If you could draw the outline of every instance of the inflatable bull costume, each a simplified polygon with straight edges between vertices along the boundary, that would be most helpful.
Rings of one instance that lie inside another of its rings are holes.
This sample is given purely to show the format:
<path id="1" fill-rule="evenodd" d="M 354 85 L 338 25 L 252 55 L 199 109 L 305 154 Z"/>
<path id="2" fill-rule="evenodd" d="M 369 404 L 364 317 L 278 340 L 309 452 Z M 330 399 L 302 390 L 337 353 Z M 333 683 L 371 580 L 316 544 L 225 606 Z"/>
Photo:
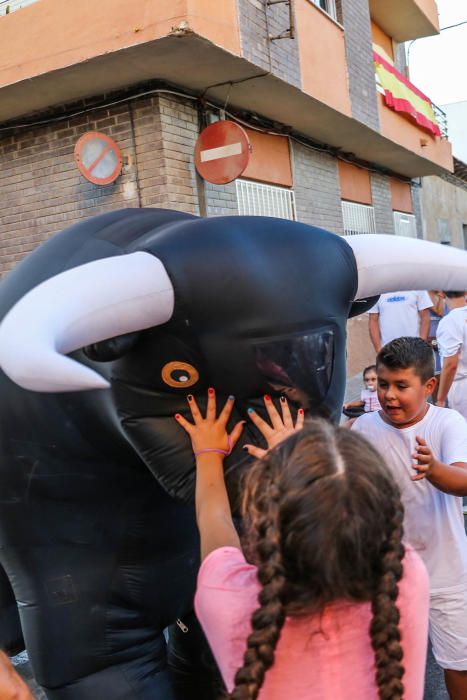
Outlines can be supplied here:
<path id="1" fill-rule="evenodd" d="M 187 412 L 185 394 L 192 392 L 202 404 L 208 386 L 216 386 L 220 404 L 230 392 L 236 395 L 234 422 L 246 416 L 249 405 L 261 410 L 264 393 L 282 394 L 311 413 L 321 412 L 338 419 L 345 385 L 346 319 L 369 308 L 374 296 L 387 291 L 424 288 L 467 289 L 467 253 L 419 241 L 388 236 L 356 236 L 345 239 L 305 224 L 261 217 L 199 218 L 173 211 L 131 209 L 108 213 L 78 224 L 49 240 L 24 260 L 0 285 L 1 451 L 0 561 L 2 566 L 0 634 L 3 645 L 19 645 L 15 599 L 35 675 L 51 700 L 165 700 L 213 697 L 208 655 L 191 612 L 198 561 L 198 543 L 193 509 L 194 465 L 188 439 L 172 415 Z M 231 498 L 247 459 L 240 443 L 225 462 Z M 245 443 L 256 440 L 247 428 L 241 438 Z M 162 631 L 171 625 L 170 642 L 167 646 Z"/>

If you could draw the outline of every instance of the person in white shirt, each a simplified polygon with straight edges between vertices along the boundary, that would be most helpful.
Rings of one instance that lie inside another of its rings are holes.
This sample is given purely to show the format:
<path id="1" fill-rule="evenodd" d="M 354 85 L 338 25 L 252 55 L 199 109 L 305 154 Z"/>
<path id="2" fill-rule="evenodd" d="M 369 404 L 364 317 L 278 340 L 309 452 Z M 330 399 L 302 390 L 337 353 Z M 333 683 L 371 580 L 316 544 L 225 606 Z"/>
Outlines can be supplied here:
<path id="1" fill-rule="evenodd" d="M 370 440 L 384 456 L 399 486 L 405 511 L 404 522 L 405 539 L 419 554 L 426 565 L 430 580 L 430 634 L 434 656 L 444 670 L 446 683 L 451 700 L 465 700 L 467 696 L 467 542 L 464 526 L 461 497 L 467 495 L 467 423 L 457 411 L 432 405 L 426 402 L 435 385 L 433 352 L 428 343 L 417 337 L 402 337 L 394 340 L 382 348 L 377 357 L 378 395 L 382 411 L 366 413 L 357 419 L 352 427 Z"/>
<path id="2" fill-rule="evenodd" d="M 449 313 L 441 319 L 437 329 L 437 342 L 442 364 L 439 388 L 436 404 L 440 406 L 445 406 L 447 400 L 450 408 L 457 410 L 467 420 L 467 307 L 464 290 L 455 292 L 446 292 L 447 302 L 449 309 Z"/>
<path id="3" fill-rule="evenodd" d="M 369 311 L 369 334 L 377 354 L 383 346 L 395 338 L 403 336 L 418 336 L 425 340 L 427 340 L 430 322 L 429 310 L 433 304 L 427 291 L 399 291 L 381 295 L 377 303 Z"/>

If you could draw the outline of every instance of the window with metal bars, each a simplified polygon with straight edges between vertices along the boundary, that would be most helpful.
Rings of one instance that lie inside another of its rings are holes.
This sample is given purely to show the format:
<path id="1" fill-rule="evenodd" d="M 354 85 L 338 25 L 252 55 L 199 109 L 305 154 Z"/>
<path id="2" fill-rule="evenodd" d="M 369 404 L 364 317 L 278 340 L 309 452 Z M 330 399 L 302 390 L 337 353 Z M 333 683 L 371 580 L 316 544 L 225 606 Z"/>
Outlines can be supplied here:
<path id="1" fill-rule="evenodd" d="M 0 15 L 8 14 L 40 0 L 0 0 Z"/>
<path id="2" fill-rule="evenodd" d="M 393 211 L 394 226 L 396 235 L 417 238 L 416 222 L 415 215 L 397 211 Z"/>
<path id="3" fill-rule="evenodd" d="M 250 215 L 275 217 L 292 220 L 296 220 L 296 212 L 295 207 L 294 192 L 288 188 L 264 184 L 242 179 L 236 179 L 236 187 L 239 215 Z"/>
<path id="4" fill-rule="evenodd" d="M 337 19 L 336 6 L 335 0 L 311 0 L 312 2 L 323 10 L 328 14 L 335 20 Z"/>
<path id="5" fill-rule="evenodd" d="M 450 223 L 448 219 L 441 218 L 437 220 L 438 239 L 440 243 L 447 244 L 451 244 L 451 228 Z"/>
<path id="6" fill-rule="evenodd" d="M 345 235 L 352 235 L 366 233 L 376 233 L 375 215 L 373 206 L 365 205 L 348 201 L 342 201 L 342 210 Z"/>

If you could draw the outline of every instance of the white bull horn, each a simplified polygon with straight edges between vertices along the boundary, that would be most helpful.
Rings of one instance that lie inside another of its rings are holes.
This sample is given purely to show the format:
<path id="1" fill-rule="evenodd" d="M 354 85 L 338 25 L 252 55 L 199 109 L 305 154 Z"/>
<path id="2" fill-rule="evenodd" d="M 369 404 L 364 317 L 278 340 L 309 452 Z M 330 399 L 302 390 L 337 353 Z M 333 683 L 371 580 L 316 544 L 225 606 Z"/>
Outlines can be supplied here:
<path id="1" fill-rule="evenodd" d="M 97 260 L 66 271 L 47 280 L 31 290 L 13 306 L 0 325 L 0 367 L 14 382 L 26 389 L 43 392 L 59 392 L 106 388 L 110 385 L 100 374 L 64 355 L 84 346 L 113 337 L 163 324 L 172 317 L 174 306 L 174 293 L 173 286 L 161 261 L 150 253 L 136 252 L 130 254 Z"/>
<path id="2" fill-rule="evenodd" d="M 358 288 L 355 299 L 361 299 L 389 292 L 402 290 L 439 289 L 449 291 L 467 290 L 467 251 L 422 240 L 391 235 L 373 234 L 362 234 L 345 237 L 346 241 L 352 249 L 356 260 L 358 271 Z"/>

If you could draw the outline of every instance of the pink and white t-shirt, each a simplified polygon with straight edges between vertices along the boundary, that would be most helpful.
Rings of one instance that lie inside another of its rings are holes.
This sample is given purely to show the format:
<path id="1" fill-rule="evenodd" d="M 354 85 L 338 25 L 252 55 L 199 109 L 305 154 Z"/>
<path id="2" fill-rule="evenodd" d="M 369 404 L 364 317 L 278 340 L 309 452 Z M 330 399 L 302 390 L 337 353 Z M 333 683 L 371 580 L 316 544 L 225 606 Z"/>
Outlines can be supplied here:
<path id="1" fill-rule="evenodd" d="M 364 412 L 370 412 L 377 411 L 381 410 L 381 406 L 378 397 L 377 391 L 372 391 L 368 389 L 362 389 L 361 394 L 361 400 L 364 404 Z"/>
<path id="2" fill-rule="evenodd" d="M 288 697 L 297 700 L 377 700 L 378 694 L 375 678 L 374 655 L 368 630 L 372 617 L 370 603 L 337 602 L 326 607 L 322 613 L 301 618 L 287 618 L 276 649 L 275 662 L 266 674 L 265 681 L 259 695 L 259 700 L 283 700 Z M 201 565 L 195 599 L 195 609 L 229 691 L 233 689 L 235 673 L 242 664 L 247 638 L 251 630 L 251 615 L 258 606 L 257 598 L 260 588 L 255 567 L 247 563 L 241 550 L 234 547 L 224 547 L 211 552 Z M 407 547 L 398 601 L 405 671 L 403 679 L 405 689 L 404 700 L 422 700 L 428 632 L 428 579 L 423 563 L 414 551 Z"/>

